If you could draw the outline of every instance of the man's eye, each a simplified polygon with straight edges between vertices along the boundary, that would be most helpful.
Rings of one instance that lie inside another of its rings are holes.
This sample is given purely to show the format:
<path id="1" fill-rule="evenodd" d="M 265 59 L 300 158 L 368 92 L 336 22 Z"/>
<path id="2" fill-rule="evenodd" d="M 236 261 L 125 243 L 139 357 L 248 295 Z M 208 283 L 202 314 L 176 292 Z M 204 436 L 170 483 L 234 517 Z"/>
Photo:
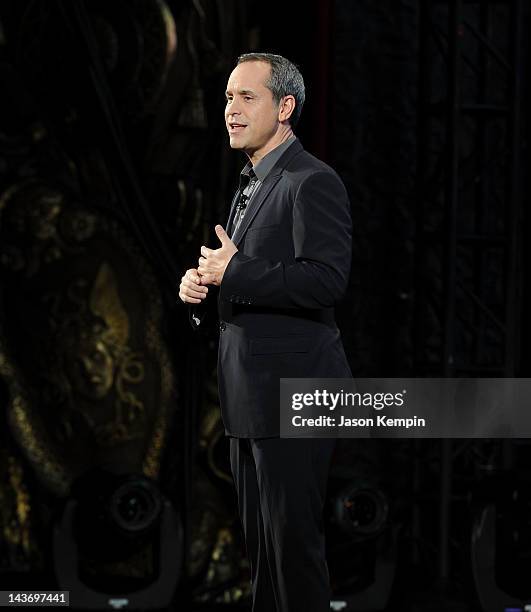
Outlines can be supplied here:
<path id="1" fill-rule="evenodd" d="M 253 98 L 250 96 L 244 96 L 244 99 L 247 101 L 251 100 Z"/>

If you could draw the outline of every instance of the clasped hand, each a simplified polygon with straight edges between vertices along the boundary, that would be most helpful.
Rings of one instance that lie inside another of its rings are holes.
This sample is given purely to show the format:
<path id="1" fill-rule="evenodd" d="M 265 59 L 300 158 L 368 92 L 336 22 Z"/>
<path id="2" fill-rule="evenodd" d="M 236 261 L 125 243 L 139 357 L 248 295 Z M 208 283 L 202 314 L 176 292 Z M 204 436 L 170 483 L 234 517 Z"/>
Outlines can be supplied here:
<path id="1" fill-rule="evenodd" d="M 229 262 L 232 257 L 238 250 L 235 245 L 230 239 L 221 225 L 216 225 L 215 231 L 221 243 L 221 247 L 217 249 L 210 249 L 204 246 L 201 247 L 201 256 L 198 261 L 198 267 L 187 270 L 181 280 L 179 291 L 179 296 L 182 301 L 186 303 L 198 304 L 207 297 L 208 289 L 207 285 L 220 285 Z"/>

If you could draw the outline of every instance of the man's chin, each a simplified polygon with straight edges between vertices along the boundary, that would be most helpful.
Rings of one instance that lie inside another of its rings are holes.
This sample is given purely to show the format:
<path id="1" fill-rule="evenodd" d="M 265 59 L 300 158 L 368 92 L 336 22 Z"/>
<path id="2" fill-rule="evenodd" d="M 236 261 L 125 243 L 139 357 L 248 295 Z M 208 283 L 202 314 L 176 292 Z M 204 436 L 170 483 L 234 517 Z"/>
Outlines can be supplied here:
<path id="1" fill-rule="evenodd" d="M 229 138 L 229 143 L 231 148 L 237 150 L 241 150 L 245 148 L 244 143 L 240 141 L 236 138 Z"/>

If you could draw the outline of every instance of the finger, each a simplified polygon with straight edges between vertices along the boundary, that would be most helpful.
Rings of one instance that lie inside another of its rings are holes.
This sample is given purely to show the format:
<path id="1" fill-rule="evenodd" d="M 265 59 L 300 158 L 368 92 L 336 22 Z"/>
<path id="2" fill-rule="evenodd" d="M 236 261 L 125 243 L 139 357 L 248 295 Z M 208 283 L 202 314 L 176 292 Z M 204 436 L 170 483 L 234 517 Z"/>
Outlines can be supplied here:
<path id="1" fill-rule="evenodd" d="M 187 298 L 181 300 L 184 301 L 182 302 L 189 304 L 199 304 L 203 302 L 199 299 L 185 297 Z"/>
<path id="2" fill-rule="evenodd" d="M 207 261 L 204 257 L 200 257 L 198 261 L 198 270 L 202 270 L 201 274 L 203 274 L 205 271 L 205 266 L 207 265 Z"/>
<path id="3" fill-rule="evenodd" d="M 223 247 L 224 246 L 232 241 L 230 239 L 229 237 L 222 226 L 218 224 L 218 225 L 215 226 L 215 231 Z"/>
<path id="4" fill-rule="evenodd" d="M 186 288 L 181 292 L 188 297 L 192 297 L 193 298 L 202 300 L 206 298 L 206 290 L 205 292 L 206 287 L 201 287 L 199 291 L 194 290 L 187 288 Z"/>
<path id="5" fill-rule="evenodd" d="M 200 278 L 197 269 L 190 269 L 186 271 L 185 276 L 189 280 L 198 284 L 200 283 Z"/>
<path id="6" fill-rule="evenodd" d="M 184 293 L 189 294 L 193 293 L 204 294 L 208 292 L 208 289 L 201 285 L 192 284 L 188 284 L 188 282 L 184 281 L 181 286 L 180 290 Z M 196 294 L 194 297 L 198 297 Z"/>
<path id="7" fill-rule="evenodd" d="M 198 304 L 202 303 L 201 302 L 201 300 L 199 299 L 189 297 L 184 294 L 180 293 L 179 294 L 180 299 L 185 303 Z"/>
<path id="8" fill-rule="evenodd" d="M 202 246 L 200 250 L 202 256 L 207 257 L 212 253 L 212 249 L 207 248 L 206 246 Z"/>
<path id="9" fill-rule="evenodd" d="M 215 277 L 214 275 L 209 273 L 206 273 L 202 276 L 201 281 L 202 283 L 207 284 L 214 284 Z"/>
<path id="10" fill-rule="evenodd" d="M 199 282 L 198 283 L 194 282 L 191 281 L 185 278 L 182 282 L 181 285 L 182 287 L 186 287 L 196 291 L 203 291 L 204 289 L 200 283 L 200 277 L 198 278 Z"/>

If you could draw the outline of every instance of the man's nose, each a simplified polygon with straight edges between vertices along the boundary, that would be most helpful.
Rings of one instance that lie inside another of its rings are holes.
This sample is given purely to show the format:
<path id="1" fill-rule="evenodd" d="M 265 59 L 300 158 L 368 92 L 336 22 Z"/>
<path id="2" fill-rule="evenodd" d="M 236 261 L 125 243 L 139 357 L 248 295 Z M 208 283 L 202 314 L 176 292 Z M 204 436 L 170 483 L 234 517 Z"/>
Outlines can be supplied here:
<path id="1" fill-rule="evenodd" d="M 228 117 L 230 117 L 234 115 L 239 115 L 240 111 L 239 106 L 235 100 L 233 99 L 233 100 L 228 102 L 226 108 L 226 113 Z"/>

